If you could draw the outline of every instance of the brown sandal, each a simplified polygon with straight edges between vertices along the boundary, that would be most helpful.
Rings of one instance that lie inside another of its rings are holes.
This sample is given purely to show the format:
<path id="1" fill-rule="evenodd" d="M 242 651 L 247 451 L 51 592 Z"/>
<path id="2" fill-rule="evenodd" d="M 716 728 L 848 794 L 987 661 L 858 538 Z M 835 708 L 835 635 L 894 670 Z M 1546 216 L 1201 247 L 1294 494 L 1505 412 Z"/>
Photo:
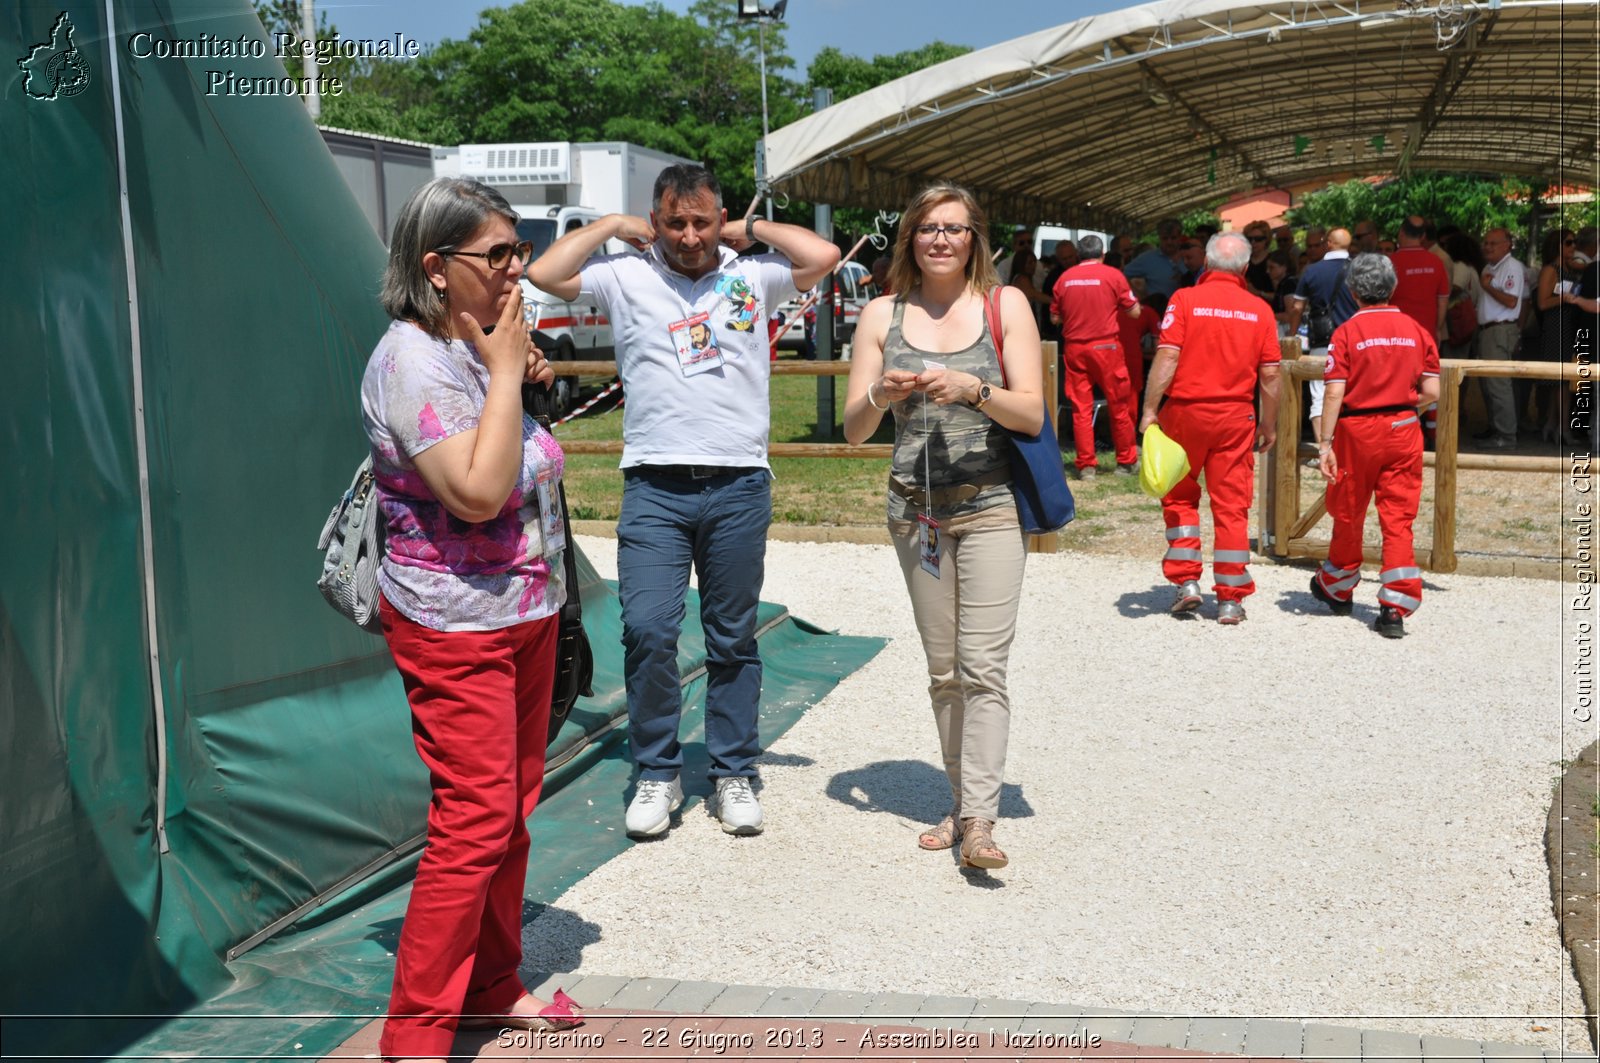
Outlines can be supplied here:
<path id="1" fill-rule="evenodd" d="M 978 818 L 969 818 L 961 820 L 962 840 L 960 851 L 960 864 L 965 868 L 997 869 L 1008 865 L 1008 857 L 993 841 L 992 832 L 993 822 Z"/>
<path id="2" fill-rule="evenodd" d="M 925 850 L 934 851 L 947 850 L 954 846 L 961 836 L 961 829 L 956 814 L 952 813 L 947 815 L 934 827 L 920 834 L 918 840 L 919 847 Z"/>

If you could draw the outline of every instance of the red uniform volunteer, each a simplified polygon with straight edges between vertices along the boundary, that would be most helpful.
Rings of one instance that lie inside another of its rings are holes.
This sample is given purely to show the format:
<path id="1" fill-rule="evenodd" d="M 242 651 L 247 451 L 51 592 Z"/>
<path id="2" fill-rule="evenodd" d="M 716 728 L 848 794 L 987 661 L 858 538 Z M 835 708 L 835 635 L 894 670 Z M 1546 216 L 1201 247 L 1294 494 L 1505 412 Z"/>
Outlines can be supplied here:
<path id="1" fill-rule="evenodd" d="M 1093 388 L 1098 386 L 1106 399 L 1117 463 L 1127 468 L 1137 460 L 1131 404 L 1134 399 L 1120 341 L 1118 315 L 1137 303 L 1123 274 L 1095 259 L 1071 267 L 1056 281 L 1050 310 L 1061 318 L 1065 370 L 1064 393 L 1071 403 L 1077 467 L 1081 470 L 1096 465 L 1093 432 Z"/>
<path id="2" fill-rule="evenodd" d="M 1200 475 L 1205 477 L 1214 523 L 1213 575 L 1218 602 L 1240 602 L 1256 589 L 1248 570 L 1249 548 L 1248 513 L 1253 493 L 1254 449 L 1257 433 L 1255 392 L 1263 365 L 1277 366 L 1280 360 L 1275 318 L 1269 305 L 1246 290 L 1242 276 L 1212 268 L 1193 286 L 1174 293 L 1164 317 L 1157 349 L 1174 348 L 1178 351 L 1177 367 L 1159 415 L 1161 429 L 1186 449 L 1191 471 L 1162 501 L 1168 547 L 1163 563 L 1164 576 L 1177 586 L 1198 579 L 1203 572 L 1199 521 Z"/>
<path id="3" fill-rule="evenodd" d="M 1419 608 L 1422 592 L 1421 572 L 1415 562 L 1412 525 L 1417 514 L 1422 486 L 1423 446 L 1417 411 L 1422 379 L 1439 375 L 1439 356 L 1432 329 L 1420 325 L 1394 305 L 1367 306 L 1335 331 L 1328 352 L 1325 381 L 1344 385 L 1332 442 L 1337 474 L 1327 487 L 1327 507 L 1334 523 L 1328 559 L 1315 576 L 1327 598 L 1348 603 L 1361 575 L 1363 528 L 1369 503 L 1375 495 L 1383 543 L 1378 600 L 1406 617 Z"/>

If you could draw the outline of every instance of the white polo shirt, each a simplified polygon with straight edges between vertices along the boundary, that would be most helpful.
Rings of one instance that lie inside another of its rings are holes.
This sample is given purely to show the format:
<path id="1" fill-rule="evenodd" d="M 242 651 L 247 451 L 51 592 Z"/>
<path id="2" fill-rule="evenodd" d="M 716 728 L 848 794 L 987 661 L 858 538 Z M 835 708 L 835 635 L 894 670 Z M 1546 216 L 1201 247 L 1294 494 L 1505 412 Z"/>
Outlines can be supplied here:
<path id="1" fill-rule="evenodd" d="M 1477 320 L 1480 325 L 1502 322 L 1517 322 L 1520 318 L 1521 303 L 1526 291 L 1525 268 L 1514 256 L 1508 253 L 1499 262 L 1485 267 L 1490 278 L 1489 286 L 1503 293 L 1515 296 L 1516 302 L 1511 306 L 1505 306 L 1484 291 L 1477 304 Z"/>
<path id="2" fill-rule="evenodd" d="M 643 464 L 694 464 L 739 467 L 768 467 L 767 446 L 770 427 L 768 317 L 775 306 L 796 294 L 791 261 L 777 253 L 741 258 L 728 247 L 719 247 L 720 267 L 695 281 L 669 268 L 654 245 L 644 254 L 630 253 L 592 258 L 580 271 L 581 288 L 603 306 L 613 325 L 618 370 L 625 392 L 622 469 Z M 709 370 L 685 374 L 671 328 L 703 313 L 721 354 L 722 364 Z"/>

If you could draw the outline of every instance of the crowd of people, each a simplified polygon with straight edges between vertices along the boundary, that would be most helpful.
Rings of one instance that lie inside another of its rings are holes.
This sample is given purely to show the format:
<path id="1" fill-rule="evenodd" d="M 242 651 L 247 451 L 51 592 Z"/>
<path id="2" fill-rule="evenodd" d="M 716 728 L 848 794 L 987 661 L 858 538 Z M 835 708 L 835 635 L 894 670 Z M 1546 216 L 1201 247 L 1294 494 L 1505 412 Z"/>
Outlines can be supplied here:
<path id="1" fill-rule="evenodd" d="M 1307 227 L 1299 243 L 1291 226 L 1254 220 L 1240 230 L 1251 251 L 1244 276 L 1246 290 L 1269 303 L 1281 338 L 1299 336 L 1304 354 L 1325 358 L 1332 330 L 1355 314 L 1358 305 L 1345 280 L 1351 255 L 1382 253 L 1396 266 L 1395 303 L 1434 338 L 1445 358 L 1569 362 L 1591 353 L 1598 283 L 1596 279 L 1597 229 L 1547 229 L 1534 256 L 1518 256 L 1511 233 L 1496 227 L 1478 236 L 1411 215 L 1388 233 L 1368 218 L 1335 228 Z M 1520 436 L 1576 445 L 1588 430 L 1587 409 L 1574 409 L 1570 385 L 1479 377 L 1484 416 L 1469 438 L 1482 449 L 1514 449 Z M 1199 284 L 1206 243 L 1217 231 L 1206 226 L 1187 234 L 1176 220 L 1159 222 L 1154 245 L 1136 244 L 1131 236 L 1118 235 L 1104 254 L 1103 264 L 1120 269 L 1136 299 L 1160 315 L 1175 292 Z M 1050 272 L 1036 298 L 1049 310 L 1041 334 L 1064 345 L 1103 339 L 1062 329 L 1060 277 L 1082 253 L 1067 240 L 1055 246 L 1055 257 L 1067 266 Z M 1151 331 L 1119 321 L 1130 392 L 1136 395 L 1156 349 Z M 1115 407 L 1121 380 L 1108 385 L 1063 360 L 1064 393 L 1076 419 L 1085 384 Z M 1322 441 L 1323 382 L 1308 385 L 1308 426 L 1313 442 Z M 1108 409 L 1113 444 L 1123 465 L 1116 414 Z M 1077 468 L 1093 476 L 1094 468 L 1079 447 Z M 1019 228 L 1015 246 L 1032 245 L 1032 233 Z M 1429 411 L 1424 422 L 1431 438 L 1434 414 Z M 1034 299 L 1029 282 L 1012 280 Z"/>
<path id="2" fill-rule="evenodd" d="M 768 312 L 837 269 L 839 249 L 807 229 L 753 215 L 729 222 L 717 178 L 701 166 L 672 165 L 658 178 L 649 217 L 611 215 L 564 235 L 534 262 L 503 196 L 478 182 L 442 177 L 416 190 L 396 220 L 381 296 L 392 322 L 369 359 L 360 398 L 388 540 L 379 575 L 383 631 L 409 701 L 415 746 L 432 779 L 427 839 L 398 943 L 391 1001 L 379 1048 L 385 1059 L 441 1059 L 461 1026 L 557 1031 L 584 1021 L 577 1001 L 533 997 L 520 982 L 522 891 L 544 761 L 563 584 L 562 448 L 522 406 L 524 388 L 549 386 L 555 374 L 523 323 L 521 278 L 565 300 L 589 294 L 614 323 L 617 370 L 626 391 L 617 564 L 633 788 L 622 822 L 631 838 L 661 837 L 684 802 L 678 645 L 691 573 L 696 576 L 707 673 L 705 728 L 713 815 L 727 834 L 751 836 L 765 829 L 756 769 L 762 669 L 755 628 L 770 517 Z M 1163 221 L 1150 248 L 1124 236 L 1061 241 L 1041 264 L 1024 230 L 997 264 L 984 211 L 966 188 L 935 182 L 904 209 L 892 252 L 873 264 L 878 295 L 859 314 L 844 408 L 845 438 L 862 443 L 891 415 L 895 441 L 885 494 L 887 522 L 924 650 L 935 735 L 950 787 L 949 812 L 917 838 L 923 850 L 955 850 L 961 867 L 998 869 L 1010 860 L 995 838 L 1010 721 L 1007 669 L 1025 574 L 1027 543 L 1012 492 L 1012 438 L 1044 427 L 1040 336 L 1061 343 L 1078 476 L 1094 475 L 1093 391 L 1105 395 L 1118 473 L 1135 472 L 1140 434 L 1157 425 L 1186 451 L 1191 469 L 1161 501 L 1173 614 L 1192 617 L 1203 605 L 1202 483 L 1213 513 L 1212 589 L 1219 624 L 1240 624 L 1253 589 L 1248 532 L 1255 454 L 1274 444 L 1282 337 L 1299 334 L 1326 366 L 1312 421 L 1334 526 L 1333 543 L 1309 590 L 1336 615 L 1348 615 L 1361 573 L 1363 520 L 1375 497 L 1384 541 L 1377 632 L 1399 638 L 1423 593 L 1410 539 L 1422 483 L 1422 410 L 1438 398 L 1439 354 L 1567 360 L 1595 335 L 1596 232 L 1549 233 L 1537 275 L 1525 270 L 1503 228 L 1477 239 L 1406 218 L 1387 254 L 1375 224 L 1306 231 L 1301 249 L 1286 226 L 1190 233 Z M 1572 428 L 1567 390 L 1486 382 L 1487 447 L 1514 445 L 1523 418 L 1548 435 Z M 613 238 L 635 251 L 602 254 Z"/>

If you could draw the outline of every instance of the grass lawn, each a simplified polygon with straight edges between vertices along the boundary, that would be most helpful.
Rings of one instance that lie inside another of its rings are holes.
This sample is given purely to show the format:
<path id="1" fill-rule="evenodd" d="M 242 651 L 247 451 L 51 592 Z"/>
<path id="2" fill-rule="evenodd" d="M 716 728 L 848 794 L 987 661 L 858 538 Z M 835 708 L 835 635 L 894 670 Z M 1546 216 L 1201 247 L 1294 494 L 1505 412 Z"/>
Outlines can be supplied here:
<path id="1" fill-rule="evenodd" d="M 833 526 L 882 526 L 889 459 L 774 458 L 774 522 L 785 524 Z M 619 516 L 622 482 L 615 455 L 569 455 L 567 459 L 567 497 L 573 519 L 615 520 Z M 830 379 L 799 376 L 773 376 L 770 387 L 773 442 L 816 442 L 818 380 Z M 1114 499 L 1143 500 L 1136 479 L 1104 475 L 1093 483 L 1072 485 L 1079 502 L 1080 529 L 1074 537 L 1087 538 L 1097 534 L 1089 522 Z M 555 429 L 559 440 L 621 440 L 622 410 L 615 410 L 602 415 L 584 417 Z M 829 441 L 844 442 L 839 427 L 845 386 L 843 377 L 835 379 L 835 423 Z M 892 419 L 886 416 L 872 442 L 891 443 L 893 438 Z M 1103 472 L 1115 468 L 1109 451 L 1100 455 Z"/>

